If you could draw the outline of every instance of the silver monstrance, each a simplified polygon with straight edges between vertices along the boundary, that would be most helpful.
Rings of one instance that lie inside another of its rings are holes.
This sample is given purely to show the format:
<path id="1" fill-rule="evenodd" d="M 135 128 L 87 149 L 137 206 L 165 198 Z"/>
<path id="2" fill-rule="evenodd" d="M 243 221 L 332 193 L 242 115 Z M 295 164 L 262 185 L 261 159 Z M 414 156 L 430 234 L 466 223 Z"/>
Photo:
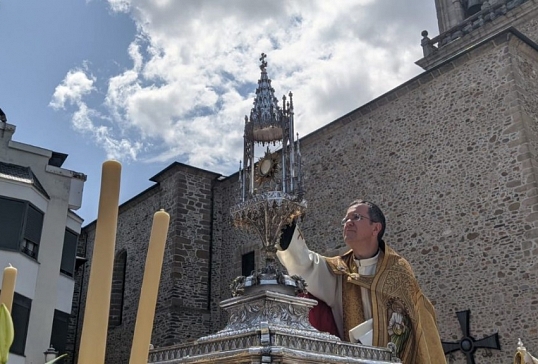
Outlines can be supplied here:
<path id="1" fill-rule="evenodd" d="M 301 157 L 298 137 L 295 141 L 294 128 L 293 95 L 289 93 L 289 99 L 283 96 L 281 109 L 279 105 L 266 70 L 267 64 L 265 60 L 266 55 L 262 53 L 260 60 L 261 77 L 258 82 L 254 104 L 249 117 L 245 116 L 244 143 L 244 159 L 239 173 L 241 190 L 240 195 L 240 202 L 230 210 L 235 226 L 254 233 L 262 240 L 262 248 L 265 259 L 265 265 L 260 272 L 248 277 L 238 277 L 232 286 L 233 295 L 241 294 L 243 288 L 275 280 L 284 285 L 291 279 L 290 286 L 301 286 L 305 283 L 298 277 L 289 277 L 279 272 L 274 263 L 276 251 L 283 228 L 290 224 L 304 213 L 307 205 L 305 200 L 301 172 Z"/>

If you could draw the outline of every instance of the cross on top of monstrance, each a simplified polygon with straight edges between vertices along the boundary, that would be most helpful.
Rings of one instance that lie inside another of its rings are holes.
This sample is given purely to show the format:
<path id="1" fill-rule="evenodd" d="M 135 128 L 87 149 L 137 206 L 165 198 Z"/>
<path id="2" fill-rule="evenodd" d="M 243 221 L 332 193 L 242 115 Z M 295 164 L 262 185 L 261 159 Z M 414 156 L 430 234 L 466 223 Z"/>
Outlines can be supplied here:
<path id="1" fill-rule="evenodd" d="M 256 95 L 249 117 L 245 116 L 244 139 L 244 158 L 239 170 L 240 182 L 240 196 L 239 203 L 231 208 L 231 213 L 235 226 L 254 233 L 261 239 L 265 265 L 260 271 L 248 277 L 238 277 L 232 285 L 232 293 L 236 295 L 241 294 L 244 288 L 274 281 L 280 284 L 294 286 L 301 292 L 304 288 L 304 281 L 298 277 L 290 277 L 281 273 L 274 265 L 276 250 L 283 228 L 305 213 L 306 208 L 301 171 L 301 157 L 298 137 L 295 141 L 294 127 L 293 94 L 289 93 L 289 99 L 283 96 L 281 109 L 279 105 L 266 70 L 266 55 L 262 53 L 260 59 L 261 76 L 256 91 Z"/>

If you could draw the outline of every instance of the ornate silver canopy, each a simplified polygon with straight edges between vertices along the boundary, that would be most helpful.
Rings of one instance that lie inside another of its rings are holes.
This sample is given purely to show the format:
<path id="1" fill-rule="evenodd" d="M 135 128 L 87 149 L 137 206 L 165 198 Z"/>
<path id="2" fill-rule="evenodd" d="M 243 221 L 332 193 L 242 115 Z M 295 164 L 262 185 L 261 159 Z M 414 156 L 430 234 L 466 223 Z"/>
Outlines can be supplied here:
<path id="1" fill-rule="evenodd" d="M 275 90 L 271 87 L 271 80 L 268 78 L 266 56 L 263 52 L 260 58 L 261 77 L 258 82 L 258 86 L 252 109 L 249 117 L 245 116 L 243 169 L 240 168 L 240 175 L 242 194 L 242 202 L 249 200 L 253 196 L 266 191 L 279 191 L 293 195 L 297 198 L 301 198 L 304 192 L 301 175 L 301 158 L 298 139 L 294 142 L 294 123 L 293 94 L 289 93 L 289 101 L 284 94 L 282 98 L 282 109 L 278 105 L 278 101 L 274 94 Z M 267 146 L 265 154 L 260 157 L 256 166 L 255 146 Z M 280 154 L 270 150 L 270 144 L 277 148 L 281 148 Z"/>

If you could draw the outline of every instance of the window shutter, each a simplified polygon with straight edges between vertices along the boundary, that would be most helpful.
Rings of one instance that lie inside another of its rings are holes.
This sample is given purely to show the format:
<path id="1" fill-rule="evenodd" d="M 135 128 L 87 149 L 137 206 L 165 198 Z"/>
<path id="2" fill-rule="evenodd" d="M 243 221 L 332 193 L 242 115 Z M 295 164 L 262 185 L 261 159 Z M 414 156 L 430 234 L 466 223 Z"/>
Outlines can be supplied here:
<path id="1" fill-rule="evenodd" d="M 27 335 L 32 300 L 15 292 L 12 309 L 12 316 L 14 328 L 14 340 L 10 349 L 10 352 L 20 355 L 24 355 Z"/>
<path id="2" fill-rule="evenodd" d="M 53 323 L 50 342 L 54 349 L 58 351 L 60 355 L 66 353 L 66 347 L 68 335 L 68 327 L 70 315 L 66 313 L 55 309 L 54 314 Z M 62 359 L 57 362 L 59 364 L 64 363 L 64 359 Z"/>
<path id="3" fill-rule="evenodd" d="M 28 204 L 27 216 L 25 230 L 24 238 L 36 244 L 39 244 L 41 236 L 42 229 L 43 223 L 43 213 L 38 210 L 32 206 Z"/>
<path id="4" fill-rule="evenodd" d="M 18 251 L 20 248 L 20 244 L 22 232 L 22 228 L 24 220 L 25 202 L 0 197 L 0 249 L 13 250 Z"/>
<path id="5" fill-rule="evenodd" d="M 78 235 L 71 231 L 66 229 L 64 237 L 62 256 L 60 271 L 65 274 L 72 276 L 74 275 L 74 272 L 76 256 L 78 237 Z"/>

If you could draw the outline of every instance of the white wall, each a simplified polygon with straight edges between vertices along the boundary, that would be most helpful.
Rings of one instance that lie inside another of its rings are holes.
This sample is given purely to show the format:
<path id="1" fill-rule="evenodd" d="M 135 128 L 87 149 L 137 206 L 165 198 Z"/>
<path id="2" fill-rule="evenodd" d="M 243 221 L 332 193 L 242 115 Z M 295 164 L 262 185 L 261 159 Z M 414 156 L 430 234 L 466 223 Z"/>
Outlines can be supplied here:
<path id="1" fill-rule="evenodd" d="M 25 364 L 25 357 L 14 354 L 9 354 L 8 364 Z M 40 364 L 44 363 L 44 353 L 42 362 L 38 363 Z M 38 364 L 37 362 L 36 364 Z"/>
<path id="2" fill-rule="evenodd" d="M 34 260 L 18 252 L 15 252 L 0 250 L 0 283 L 3 276 L 4 268 L 10 264 L 17 269 L 16 292 L 24 296 L 33 300 L 35 295 L 35 289 L 37 278 L 39 264 Z"/>
<path id="3" fill-rule="evenodd" d="M 64 274 L 59 274 L 57 283 L 57 287 L 56 308 L 57 309 L 64 312 L 69 314 L 71 313 L 73 293 L 74 291 L 74 281 L 72 278 L 62 275 Z"/>
<path id="4" fill-rule="evenodd" d="M 46 212 L 48 204 L 48 200 L 34 188 L 27 184 L 22 182 L 0 179 L 0 195 L 13 198 L 31 202 L 35 206 L 44 213 Z"/>
<path id="5" fill-rule="evenodd" d="M 0 250 L 0 278 L 3 273 L 3 268 L 10 263 L 18 269 L 16 292 L 32 300 L 25 352 L 25 357 L 11 354 L 9 364 L 42 364 L 44 360 L 44 352 L 50 345 L 53 317 L 55 308 L 70 314 L 74 287 L 74 279 L 60 274 L 60 267 L 66 226 L 80 234 L 82 219 L 68 209 L 72 207 L 78 209 L 82 196 L 83 185 L 86 179 L 85 174 L 47 165 L 53 151 L 10 140 L 15 130 L 13 125 L 0 122 L 0 130 L 4 131 L 0 136 L 0 161 L 22 166 L 29 166 L 37 177 L 50 198 L 46 198 L 31 185 L 22 181 L 14 181 L 0 177 L 0 195 L 29 201 L 45 214 L 37 262 L 21 253 Z"/>

